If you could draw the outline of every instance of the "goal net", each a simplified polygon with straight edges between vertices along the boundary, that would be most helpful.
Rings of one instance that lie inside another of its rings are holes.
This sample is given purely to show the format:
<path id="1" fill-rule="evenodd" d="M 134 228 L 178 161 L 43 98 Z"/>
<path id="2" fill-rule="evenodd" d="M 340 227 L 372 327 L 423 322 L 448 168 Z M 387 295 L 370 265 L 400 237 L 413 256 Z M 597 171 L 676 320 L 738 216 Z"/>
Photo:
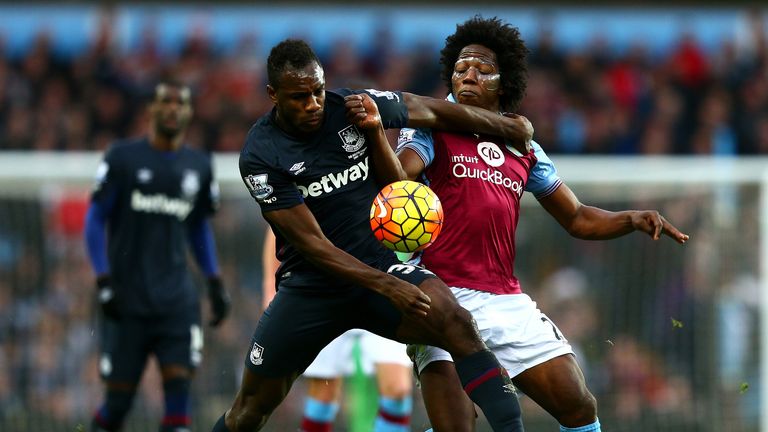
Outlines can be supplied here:
<path id="1" fill-rule="evenodd" d="M 597 399 L 601 424 L 609 431 L 768 431 L 768 355 L 768 271 L 768 159 L 553 157 L 560 174 L 583 203 L 611 210 L 656 209 L 692 239 L 682 247 L 667 237 L 655 242 L 639 232 L 609 241 L 573 240 L 528 194 L 525 198 L 517 236 L 517 271 L 523 287 L 574 346 L 588 384 Z M 98 336 L 93 303 L 93 276 L 85 254 L 82 228 L 92 179 L 99 158 L 97 154 L 1 153 L 0 164 L 0 431 L 87 431 L 90 416 L 101 400 L 101 386 L 98 379 Z M 238 176 L 236 155 L 215 155 L 215 170 L 222 187 L 223 203 L 214 225 L 222 272 L 233 297 L 233 315 L 221 329 L 206 330 L 204 358 L 193 384 L 194 430 L 207 430 L 230 403 L 237 388 L 248 341 L 261 311 L 261 243 L 265 224 Z M 125 431 L 155 430 L 162 414 L 161 383 L 153 365 L 149 365 Z M 295 430 L 300 418 L 303 389 L 300 381 L 265 430 Z M 556 421 L 525 397 L 521 398 L 527 430 L 556 430 Z M 417 395 L 412 430 L 425 430 L 429 425 Z M 351 415 L 344 407 L 339 422 Z M 477 430 L 491 430 L 483 423 Z"/>

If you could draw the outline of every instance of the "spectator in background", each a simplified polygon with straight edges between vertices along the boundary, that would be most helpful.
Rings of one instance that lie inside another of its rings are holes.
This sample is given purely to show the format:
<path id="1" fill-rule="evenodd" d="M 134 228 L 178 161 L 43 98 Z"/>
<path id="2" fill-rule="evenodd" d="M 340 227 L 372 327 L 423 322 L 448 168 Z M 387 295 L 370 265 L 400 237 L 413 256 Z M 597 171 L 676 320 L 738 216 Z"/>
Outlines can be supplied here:
<path id="1" fill-rule="evenodd" d="M 694 33 L 684 33 L 666 52 L 650 53 L 648 44 L 632 43 L 619 52 L 608 45 L 607 36 L 598 34 L 590 44 L 567 52 L 558 43 L 558 34 L 550 16 L 544 15 L 531 57 L 531 83 L 521 110 L 536 126 L 537 139 L 550 143 L 548 153 L 595 154 L 687 154 L 699 152 L 714 138 L 719 149 L 724 139 L 732 141 L 732 154 L 767 154 L 768 150 L 759 145 L 761 119 L 768 114 L 768 46 L 763 12 L 750 9 L 718 50 L 705 51 Z M 258 37 L 248 33 L 220 47 L 203 26 L 196 24 L 178 52 L 162 55 L 163 35 L 153 17 L 145 20 L 140 41 L 124 52 L 116 38 L 117 14 L 103 14 L 88 51 L 65 56 L 53 52 L 50 37 L 43 31 L 18 60 L 0 49 L 0 148 L 20 150 L 102 150 L 110 141 L 144 132 L 145 126 L 140 103 L 132 95 L 145 90 L 162 75 L 174 71 L 195 90 L 194 106 L 199 123 L 189 131 L 190 146 L 216 151 L 234 151 L 251 124 L 271 106 L 263 91 L 265 79 L 258 52 Z M 398 50 L 394 32 L 384 15 L 371 40 L 340 38 L 328 55 L 329 76 L 371 80 L 374 88 L 398 88 L 422 94 L 436 94 L 425 77 L 434 76 L 434 60 L 423 56 L 420 42 Z M 702 128 L 700 107 L 713 91 L 730 99 L 721 127 L 715 132 Z M 653 112 L 659 98 L 669 91 L 680 106 L 672 119 Z"/>

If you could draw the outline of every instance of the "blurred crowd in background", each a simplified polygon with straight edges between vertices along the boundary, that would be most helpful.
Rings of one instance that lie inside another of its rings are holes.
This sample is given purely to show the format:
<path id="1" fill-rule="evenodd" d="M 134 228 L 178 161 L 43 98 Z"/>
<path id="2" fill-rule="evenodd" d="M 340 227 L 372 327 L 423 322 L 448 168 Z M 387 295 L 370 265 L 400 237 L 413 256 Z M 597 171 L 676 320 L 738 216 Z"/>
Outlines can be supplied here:
<path id="1" fill-rule="evenodd" d="M 519 111 L 534 123 L 537 141 L 549 152 L 579 154 L 768 154 L 768 32 L 765 15 L 758 11 L 745 15 L 739 26 L 714 49 L 702 49 L 698 36 L 681 26 L 677 40 L 661 53 L 650 50 L 651 33 L 618 51 L 611 48 L 610 35 L 596 32 L 584 49 L 567 49 L 556 42 L 558 29 L 543 20 L 535 37 L 530 42 L 530 75 L 527 95 Z M 143 129 L 142 113 L 148 90 L 160 77 L 173 76 L 190 85 L 194 91 L 196 118 L 189 135 L 190 144 L 213 151 L 230 152 L 239 150 L 249 126 L 272 107 L 266 95 L 265 50 L 256 33 L 245 34 L 224 50 L 203 28 L 191 29 L 176 53 L 161 49 L 163 29 L 147 27 L 136 46 L 122 50 L 111 14 L 104 14 L 85 51 L 57 56 L 49 33 L 41 31 L 23 54 L 4 55 L 0 36 L 0 148 L 19 150 L 101 150 L 113 139 L 140 134 Z M 359 86 L 404 90 L 443 98 L 448 90 L 439 77 L 439 46 L 425 41 L 398 49 L 389 21 L 365 40 L 340 39 L 318 51 L 326 70 L 328 87 Z"/>
<path id="2" fill-rule="evenodd" d="M 601 406 L 601 419 L 615 431 L 654 430 L 658 431 L 755 430 L 760 409 L 757 404 L 757 242 L 757 221 L 756 187 L 713 189 L 706 186 L 681 190 L 673 185 L 672 192 L 656 188 L 659 196 L 630 198 L 637 189 L 620 189 L 603 201 L 589 201 L 607 208 L 658 208 L 694 239 L 686 248 L 633 236 L 610 242 L 579 242 L 571 239 L 538 208 L 524 207 L 518 239 L 520 279 L 574 345 Z M 618 55 L 598 36 L 583 50 L 564 49 L 557 44 L 557 28 L 544 25 L 531 43 L 529 88 L 520 112 L 533 121 L 537 141 L 551 154 L 768 154 L 768 31 L 763 14 L 746 14 L 741 29 L 715 49 L 702 49 L 695 35 L 681 28 L 679 40 L 660 55 L 638 41 Z M 202 32 L 191 32 L 175 56 L 159 48 L 162 31 L 144 33 L 141 43 L 129 51 L 115 49 L 117 35 L 107 13 L 86 51 L 64 57 L 55 51 L 49 34 L 42 32 L 22 55 L 4 55 L 0 43 L 0 149 L 27 151 L 102 151 L 112 140 L 144 133 L 144 104 L 158 78 L 173 75 L 193 88 L 195 115 L 187 140 L 193 146 L 215 152 L 238 152 L 249 126 L 272 107 L 267 97 L 264 50 L 257 37 L 245 37 L 223 51 Z M 0 430 L 68 432 L 87 420 L 96 405 L 99 389 L 93 277 L 83 248 L 82 227 L 88 191 L 47 191 L 33 197 L 0 197 Z M 264 228 L 255 205 L 244 192 L 226 196 L 221 211 L 214 219 L 222 273 L 233 297 L 233 316 L 218 331 L 207 330 L 204 360 L 194 385 L 196 430 L 207 430 L 234 395 L 248 340 L 261 311 L 261 241 Z M 317 52 L 324 63 L 329 88 L 345 86 L 399 89 L 444 98 L 448 89 L 439 79 L 439 46 L 427 42 L 397 49 L 390 29 L 382 26 L 367 43 L 343 39 Z M 144 391 L 131 418 L 135 430 L 153 430 L 162 405 L 154 371 L 145 376 Z M 290 399 L 269 430 L 287 430 L 296 426 L 300 399 Z M 547 416 L 524 401 L 527 424 L 553 426 Z M 718 219 L 714 211 L 725 194 L 730 216 Z M 426 421 L 417 406 L 413 424 Z M 589 188 L 581 188 L 580 197 L 589 198 Z"/>

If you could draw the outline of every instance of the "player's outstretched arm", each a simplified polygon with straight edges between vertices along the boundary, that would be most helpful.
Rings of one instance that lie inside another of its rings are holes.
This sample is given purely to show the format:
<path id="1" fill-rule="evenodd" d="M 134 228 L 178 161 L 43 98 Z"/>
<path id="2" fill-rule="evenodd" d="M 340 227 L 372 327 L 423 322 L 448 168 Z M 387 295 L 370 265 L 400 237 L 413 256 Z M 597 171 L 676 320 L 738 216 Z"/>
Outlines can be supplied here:
<path id="1" fill-rule="evenodd" d="M 643 231 L 657 241 L 663 233 L 682 245 L 689 239 L 688 235 L 681 232 L 664 218 L 657 210 L 630 210 L 614 212 L 591 206 L 583 205 L 567 185 L 562 184 L 555 192 L 540 200 L 541 205 L 574 237 L 589 240 L 599 240 L 610 239 L 622 236 L 634 231 Z"/>
<path id="2" fill-rule="evenodd" d="M 336 247 L 325 236 L 315 218 L 304 203 L 290 208 L 264 212 L 264 216 L 272 226 L 277 228 L 282 236 L 296 248 L 304 257 L 318 268 L 349 282 L 371 289 L 389 298 L 397 308 L 405 314 L 421 316 L 426 315 L 430 308 L 430 298 L 416 286 L 373 268 L 365 264 L 346 252 Z"/>
<path id="3" fill-rule="evenodd" d="M 526 148 L 530 148 L 530 142 L 533 136 L 533 128 L 529 120 L 523 116 L 513 115 L 503 115 L 477 107 L 403 92 L 404 101 L 408 109 L 409 120 L 408 126 L 414 128 L 429 128 L 453 131 L 488 134 L 507 138 L 516 145 L 522 145 Z"/>
<path id="4" fill-rule="evenodd" d="M 371 147 L 374 173 L 378 184 L 382 186 L 397 181 L 406 179 L 406 174 L 392 149 L 386 136 L 377 104 L 368 94 L 362 93 L 345 96 L 345 105 L 347 112 L 347 118 L 350 123 L 354 124 L 365 132 L 372 145 Z"/>

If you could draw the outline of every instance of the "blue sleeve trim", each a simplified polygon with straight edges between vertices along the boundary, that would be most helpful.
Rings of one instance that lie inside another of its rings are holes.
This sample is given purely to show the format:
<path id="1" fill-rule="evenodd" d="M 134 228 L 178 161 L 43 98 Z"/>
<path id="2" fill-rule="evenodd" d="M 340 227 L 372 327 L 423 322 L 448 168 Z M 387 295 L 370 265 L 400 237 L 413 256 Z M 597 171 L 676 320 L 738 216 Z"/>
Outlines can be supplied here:
<path id="1" fill-rule="evenodd" d="M 109 268 L 106 244 L 106 212 L 102 204 L 94 200 L 90 206 L 86 215 L 85 226 L 85 233 L 86 245 L 90 261 L 93 269 L 96 275 L 103 275 L 109 273 Z"/>
<path id="2" fill-rule="evenodd" d="M 562 182 L 557 173 L 555 166 L 538 143 L 532 141 L 532 146 L 534 150 L 537 161 L 529 174 L 528 182 L 525 189 L 533 194 L 538 199 L 544 198 L 556 190 Z"/>
<path id="3" fill-rule="evenodd" d="M 219 273 L 214 240 L 213 231 L 209 222 L 207 219 L 202 218 L 192 224 L 189 228 L 189 238 L 192 248 L 194 256 L 203 273 L 207 277 L 217 276 Z"/>
<path id="4" fill-rule="evenodd" d="M 434 144 L 434 140 L 430 129 L 420 129 L 402 128 L 398 140 L 397 150 L 398 154 L 402 149 L 407 148 L 415 151 L 422 160 L 425 167 L 429 167 L 435 157 Z"/>

